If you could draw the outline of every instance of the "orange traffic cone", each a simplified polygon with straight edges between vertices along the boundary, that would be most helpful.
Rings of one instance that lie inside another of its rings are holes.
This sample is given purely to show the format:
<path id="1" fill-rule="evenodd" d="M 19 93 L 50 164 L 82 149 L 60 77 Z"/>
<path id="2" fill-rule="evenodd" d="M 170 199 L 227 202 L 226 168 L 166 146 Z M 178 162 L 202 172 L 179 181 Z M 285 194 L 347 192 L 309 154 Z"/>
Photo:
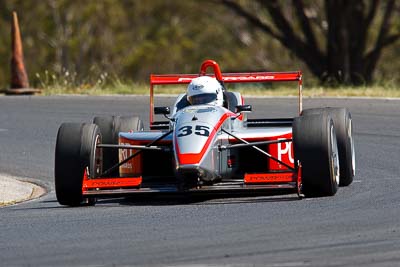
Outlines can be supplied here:
<path id="1" fill-rule="evenodd" d="M 25 68 L 24 61 L 22 42 L 21 37 L 18 20 L 16 12 L 12 12 L 13 18 L 11 29 L 12 47 L 11 70 L 11 84 L 10 89 L 6 90 L 6 94 L 33 94 L 41 91 L 37 89 L 30 88 L 29 83 L 28 76 Z"/>

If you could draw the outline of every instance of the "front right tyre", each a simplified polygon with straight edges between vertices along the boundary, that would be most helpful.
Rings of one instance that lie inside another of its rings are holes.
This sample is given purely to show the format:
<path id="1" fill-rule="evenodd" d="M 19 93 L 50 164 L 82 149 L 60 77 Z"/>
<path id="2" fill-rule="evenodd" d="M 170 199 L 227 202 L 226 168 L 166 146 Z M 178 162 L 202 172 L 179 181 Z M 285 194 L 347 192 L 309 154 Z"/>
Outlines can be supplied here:
<path id="1" fill-rule="evenodd" d="M 55 188 L 57 200 L 61 205 L 76 206 L 84 204 L 94 204 L 95 200 L 91 198 L 84 198 L 82 193 L 83 177 L 87 167 L 92 177 L 101 172 L 101 154 L 96 153 L 96 144 L 101 143 L 101 135 L 98 126 L 94 124 L 68 123 L 63 123 L 60 127 L 57 136 L 55 155 Z"/>

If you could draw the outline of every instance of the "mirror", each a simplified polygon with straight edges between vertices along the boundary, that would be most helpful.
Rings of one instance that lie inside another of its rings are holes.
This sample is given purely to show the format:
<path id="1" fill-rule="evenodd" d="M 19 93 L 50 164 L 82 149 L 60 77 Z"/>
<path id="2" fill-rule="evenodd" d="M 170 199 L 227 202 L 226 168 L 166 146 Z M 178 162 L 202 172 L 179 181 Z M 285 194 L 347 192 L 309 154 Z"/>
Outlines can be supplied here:
<path id="1" fill-rule="evenodd" d="M 157 114 L 167 115 L 170 114 L 170 107 L 166 106 L 164 107 L 155 107 L 154 109 L 154 113 Z"/>
<path id="2" fill-rule="evenodd" d="M 236 113 L 249 112 L 253 111 L 252 110 L 252 106 L 250 105 L 240 105 L 236 106 Z"/>

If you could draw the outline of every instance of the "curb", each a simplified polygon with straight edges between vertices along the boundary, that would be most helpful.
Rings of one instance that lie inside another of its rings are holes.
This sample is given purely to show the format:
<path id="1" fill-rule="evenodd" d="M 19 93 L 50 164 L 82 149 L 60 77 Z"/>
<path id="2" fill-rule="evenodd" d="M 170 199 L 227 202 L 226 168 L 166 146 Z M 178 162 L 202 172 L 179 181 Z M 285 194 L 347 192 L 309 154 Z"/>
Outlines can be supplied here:
<path id="1" fill-rule="evenodd" d="M 30 200 L 38 198 L 42 196 L 48 191 L 43 187 L 28 181 L 24 181 L 19 178 L 4 174 L 0 174 L 0 207 L 2 207 L 11 205 Z"/>

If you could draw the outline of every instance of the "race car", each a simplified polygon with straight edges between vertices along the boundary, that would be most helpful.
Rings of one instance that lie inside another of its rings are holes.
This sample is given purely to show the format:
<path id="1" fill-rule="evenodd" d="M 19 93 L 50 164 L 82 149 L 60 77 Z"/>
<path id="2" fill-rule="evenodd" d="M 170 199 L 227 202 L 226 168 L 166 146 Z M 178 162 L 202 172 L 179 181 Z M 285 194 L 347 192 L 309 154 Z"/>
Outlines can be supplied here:
<path id="1" fill-rule="evenodd" d="M 63 123 L 58 130 L 55 152 L 55 185 L 57 200 L 62 205 L 74 206 L 95 204 L 97 198 L 128 196 L 137 194 L 200 193 L 204 194 L 244 192 L 248 193 L 279 192 L 296 194 L 300 197 L 319 197 L 335 195 L 339 186 L 347 186 L 352 183 L 355 172 L 355 156 L 351 115 L 346 108 L 331 107 L 307 109 L 302 108 L 302 72 L 270 72 L 222 73 L 218 64 L 212 60 L 206 60 L 201 65 L 199 74 L 150 75 L 150 121 L 149 130 L 144 130 L 143 122 L 137 116 L 127 117 L 115 116 L 95 117 L 92 123 Z M 252 106 L 245 103 L 240 93 L 227 90 L 226 85 L 232 83 L 266 83 L 296 81 L 299 91 L 299 116 L 292 118 L 268 118 L 248 119 L 247 114 L 252 111 Z M 179 95 L 172 106 L 154 106 L 154 87 L 158 85 L 172 85 L 189 84 L 187 92 Z M 156 116 L 164 118 L 156 121 Z"/>

